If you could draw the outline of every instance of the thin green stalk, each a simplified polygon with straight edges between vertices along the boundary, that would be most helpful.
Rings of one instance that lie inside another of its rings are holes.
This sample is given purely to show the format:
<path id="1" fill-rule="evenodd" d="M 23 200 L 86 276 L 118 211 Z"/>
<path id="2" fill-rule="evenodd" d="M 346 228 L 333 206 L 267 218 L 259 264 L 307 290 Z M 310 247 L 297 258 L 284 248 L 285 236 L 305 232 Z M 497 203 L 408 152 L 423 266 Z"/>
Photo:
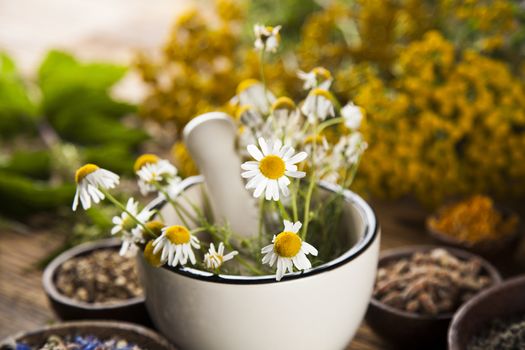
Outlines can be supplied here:
<path id="1" fill-rule="evenodd" d="M 190 214 L 183 206 L 171 199 L 171 198 L 165 189 L 162 188 L 159 184 L 155 184 L 155 186 L 159 192 L 163 194 L 167 201 L 172 205 L 180 219 L 184 224 L 185 225 L 189 227 L 188 223 L 185 219 L 184 216 L 185 215 L 190 219 L 196 224 L 199 224 L 199 221 Z M 185 214 L 183 215 L 181 213 L 181 212 Z"/>
<path id="2" fill-rule="evenodd" d="M 324 123 L 319 124 L 317 131 L 319 134 L 325 129 L 330 126 L 337 124 L 343 123 L 346 120 L 342 117 L 337 117 L 339 118 L 333 118 L 323 122 Z"/>
<path id="3" fill-rule="evenodd" d="M 346 179 L 345 180 L 343 185 L 345 189 L 349 188 L 353 182 L 357 173 L 358 168 L 361 160 L 361 156 L 359 156 L 356 162 L 352 167 L 350 174 L 350 176 Z"/>
<path id="4" fill-rule="evenodd" d="M 284 220 L 290 220 L 290 217 L 287 212 L 284 206 L 280 200 L 276 201 L 278 207 L 281 215 Z"/>
<path id="5" fill-rule="evenodd" d="M 259 214 L 258 233 L 258 240 L 259 246 L 262 246 L 263 237 L 264 221 L 264 211 L 265 201 L 263 197 L 261 197 L 259 201 Z"/>
<path id="6" fill-rule="evenodd" d="M 187 221 L 184 216 L 181 212 L 178 205 L 172 203 L 172 205 L 177 215 L 184 225 L 189 228 L 190 227 Z M 171 202 L 173 201 L 169 200 L 171 204 Z"/>
<path id="7" fill-rule="evenodd" d="M 248 269 L 253 273 L 257 275 L 264 275 L 264 272 L 254 266 L 248 262 L 244 259 L 239 256 L 239 254 L 237 254 L 236 256 L 235 254 L 235 259 L 242 265 Z"/>
<path id="8" fill-rule="evenodd" d="M 305 240 L 306 238 L 308 228 L 310 219 L 310 210 L 311 200 L 314 188 L 316 183 L 315 178 L 315 174 L 316 150 L 317 142 L 314 141 L 312 145 L 312 161 L 310 181 L 307 193 L 305 204 L 304 214 L 303 221 L 303 228 L 301 236 L 302 240 Z M 314 135 L 318 135 L 317 125 L 313 126 Z"/>
<path id="9" fill-rule="evenodd" d="M 101 187 L 98 189 L 105 195 L 107 199 L 124 212 L 131 218 L 140 226 L 153 238 L 159 237 L 156 234 L 143 223 L 134 215 L 126 209 L 127 208 L 114 197 L 105 189 Z"/>
<path id="10" fill-rule="evenodd" d="M 292 190 L 292 209 L 294 222 L 296 222 L 298 221 L 298 217 L 297 198 L 297 193 L 299 188 L 298 179 L 297 181 L 296 179 L 294 188 Z"/>
<path id="11" fill-rule="evenodd" d="M 203 227 L 200 227 L 193 229 L 189 232 L 192 234 L 194 234 L 202 232 L 206 232 L 207 230 L 207 228 Z"/>

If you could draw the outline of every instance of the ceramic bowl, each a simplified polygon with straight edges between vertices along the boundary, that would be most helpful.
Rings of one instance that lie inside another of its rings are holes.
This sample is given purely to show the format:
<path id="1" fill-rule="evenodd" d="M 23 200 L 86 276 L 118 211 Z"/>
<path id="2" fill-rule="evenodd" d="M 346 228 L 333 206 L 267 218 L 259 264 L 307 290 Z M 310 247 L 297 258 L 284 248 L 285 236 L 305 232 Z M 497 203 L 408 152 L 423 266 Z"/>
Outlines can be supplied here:
<path id="1" fill-rule="evenodd" d="M 305 272 L 287 275 L 278 283 L 273 276 L 244 276 L 216 275 L 188 267 L 172 269 L 151 267 L 139 256 L 139 270 L 146 293 L 146 304 L 151 317 L 158 330 L 181 349 L 253 349 L 319 349 L 328 350 L 345 348 L 353 337 L 361 322 L 371 295 L 376 271 L 379 246 L 379 227 L 373 211 L 365 201 L 351 191 L 344 191 L 345 203 L 341 231 L 349 241 L 350 248 L 334 260 Z M 185 193 L 198 205 L 202 205 L 202 177 L 198 176 L 187 180 Z M 163 218 L 169 223 L 177 223 L 172 207 L 167 206 L 161 210 Z M 337 191 L 337 186 L 321 185 L 326 193 Z"/>
<path id="2" fill-rule="evenodd" d="M 470 340 L 477 332 L 482 330 L 491 320 L 525 314 L 525 275 L 507 280 L 480 293 L 463 305 L 455 315 L 450 326 L 448 336 L 448 342 L 449 350 L 465 350 Z"/>
<path id="3" fill-rule="evenodd" d="M 59 267 L 66 261 L 78 256 L 82 256 L 99 249 L 113 249 L 117 250 L 121 247 L 119 239 L 105 239 L 80 245 L 65 251 L 50 262 L 44 271 L 43 276 L 43 287 L 51 306 L 58 317 L 63 320 L 98 319 L 106 319 L 126 321 L 148 325 L 152 325 L 146 310 L 143 296 L 133 298 L 123 301 L 108 303 L 87 303 L 70 298 L 60 293 L 56 287 L 55 282 L 56 274 Z"/>
<path id="4" fill-rule="evenodd" d="M 506 254 L 510 253 L 511 250 L 516 247 L 516 242 L 520 237 L 521 229 L 519 220 L 514 232 L 510 233 L 501 239 L 487 239 L 476 242 L 469 242 L 463 241 L 451 235 L 436 229 L 431 226 L 431 221 L 439 217 L 439 211 L 426 219 L 426 227 L 428 234 L 441 243 L 444 244 L 464 249 L 489 257 L 497 255 Z M 496 206 L 506 220 L 512 216 L 517 217 L 515 213 L 509 209 L 501 206 Z"/>
<path id="5" fill-rule="evenodd" d="M 445 313 L 434 316 L 430 315 L 424 315 L 403 311 L 387 305 L 372 297 L 366 316 L 367 323 L 379 334 L 393 343 L 406 348 L 412 347 L 416 348 L 420 348 L 421 344 L 434 344 L 441 348 L 446 344 L 446 336 L 448 327 L 454 313 Z M 408 247 L 387 250 L 381 253 L 379 260 L 380 267 L 397 260 L 411 256 L 416 252 L 426 252 L 436 248 L 443 248 L 436 246 L 412 246 Z M 480 257 L 463 250 L 452 248 L 445 248 L 449 252 L 453 255 L 461 259 L 467 259 L 475 257 L 481 260 L 483 272 L 491 278 L 494 284 L 501 283 L 501 277 L 498 271 L 488 262 Z"/>
<path id="6" fill-rule="evenodd" d="M 26 332 L 22 332 L 0 341 L 0 348 L 8 350 L 15 349 L 13 346 L 17 342 L 22 342 L 31 346 L 40 346 L 46 341 L 49 336 L 56 335 L 60 336 L 93 335 L 101 339 L 108 339 L 114 337 L 118 337 L 137 345 L 144 349 L 157 350 L 175 350 L 175 348 L 164 338 L 153 331 L 140 326 L 128 323 L 104 321 L 78 321 L 74 322 L 67 322 L 41 328 L 37 330 Z"/>

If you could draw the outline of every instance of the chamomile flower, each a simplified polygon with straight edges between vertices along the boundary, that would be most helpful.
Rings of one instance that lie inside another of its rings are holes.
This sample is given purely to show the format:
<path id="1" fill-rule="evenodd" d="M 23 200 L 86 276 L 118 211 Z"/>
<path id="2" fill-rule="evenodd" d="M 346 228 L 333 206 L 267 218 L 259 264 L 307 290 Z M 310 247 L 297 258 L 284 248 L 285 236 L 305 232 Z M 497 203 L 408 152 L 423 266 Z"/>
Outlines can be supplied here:
<path id="1" fill-rule="evenodd" d="M 153 244 L 154 249 L 153 254 L 161 252 L 161 260 L 166 260 L 169 266 L 186 265 L 188 258 L 193 265 L 197 262 L 192 248 L 199 249 L 200 245 L 198 238 L 189 231 L 186 227 L 178 225 L 162 228 L 162 233 L 160 237 L 156 238 Z"/>
<path id="2" fill-rule="evenodd" d="M 152 252 L 154 251 L 153 240 L 149 240 L 151 241 L 148 241 L 144 249 L 143 256 L 144 254 L 144 259 L 152 266 L 156 267 L 160 267 L 166 263 L 166 259 L 161 259 L 162 252 L 158 252 L 155 254 Z"/>
<path id="3" fill-rule="evenodd" d="M 341 137 L 338 143 L 334 147 L 334 154 L 341 154 L 341 162 L 348 164 L 355 164 L 368 146 L 360 132 L 353 132 L 352 134 L 345 136 Z"/>
<path id="4" fill-rule="evenodd" d="M 276 100 L 275 96 L 265 88 L 263 84 L 257 80 L 253 79 L 246 79 L 239 84 L 236 91 L 236 96 L 230 101 L 241 106 L 248 105 L 252 107 L 256 111 L 264 115 L 269 113 L 271 104 Z"/>
<path id="5" fill-rule="evenodd" d="M 94 164 L 87 164 L 76 170 L 75 179 L 77 186 L 72 206 L 74 212 L 77 208 L 79 201 L 84 209 L 89 209 L 91 206 L 91 202 L 98 203 L 105 198 L 104 194 L 100 191 L 100 188 L 105 189 L 110 189 L 115 187 L 119 182 L 119 176 L 110 171 L 100 168 Z"/>
<path id="6" fill-rule="evenodd" d="M 293 223 L 284 219 L 284 231 L 273 237 L 272 244 L 266 246 L 262 248 L 261 253 L 265 254 L 262 259 L 262 263 L 272 266 L 277 262 L 276 271 L 276 280 L 279 281 L 287 271 L 291 273 L 294 265 L 299 270 L 306 270 L 312 267 L 311 263 L 305 255 L 310 254 L 317 257 L 318 252 L 316 248 L 301 239 L 298 233 L 302 225 L 300 221 Z"/>
<path id="7" fill-rule="evenodd" d="M 294 149 L 289 146 L 283 146 L 281 141 L 277 140 L 270 144 L 267 143 L 263 137 L 258 139 L 260 149 L 254 144 L 248 145 L 247 149 L 249 153 L 256 161 L 247 161 L 240 166 L 244 171 L 240 176 L 250 179 L 246 185 L 246 189 L 254 189 L 253 196 L 258 199 L 264 192 L 266 200 L 279 200 L 280 192 L 282 192 L 284 196 L 288 196 L 289 192 L 288 185 L 291 183 L 288 177 L 301 178 L 305 176 L 305 172 L 297 171 L 297 163 L 303 161 L 307 156 L 307 152 L 300 152 L 294 155 Z"/>
<path id="8" fill-rule="evenodd" d="M 363 114 L 361 108 L 350 102 L 344 106 L 341 110 L 341 114 L 345 121 L 345 126 L 352 130 L 356 130 L 360 128 L 363 118 Z"/>
<path id="9" fill-rule="evenodd" d="M 225 248 L 223 242 L 220 242 L 217 251 L 213 243 L 211 243 L 208 251 L 204 257 L 204 261 L 208 269 L 217 269 L 221 267 L 223 263 L 229 260 L 233 259 L 233 257 L 239 253 L 237 251 L 233 251 L 225 255 L 224 254 L 224 250 Z"/>
<path id="10" fill-rule="evenodd" d="M 236 115 L 237 119 L 241 122 L 241 124 L 246 126 L 251 129 L 259 128 L 264 122 L 262 115 L 250 105 L 243 105 L 238 108 Z"/>
<path id="11" fill-rule="evenodd" d="M 256 49 L 260 51 L 264 50 L 270 52 L 275 52 L 277 49 L 281 40 L 279 32 L 282 26 L 276 26 L 274 27 L 257 24 L 254 27 L 254 32 L 256 39 L 254 45 Z"/>
<path id="12" fill-rule="evenodd" d="M 326 90 L 320 88 L 316 88 L 311 90 L 304 102 L 301 109 L 302 113 L 307 117 L 309 122 L 313 124 L 324 120 L 328 117 L 334 116 L 335 114 L 334 106 L 332 102 L 332 95 Z"/>
<path id="13" fill-rule="evenodd" d="M 164 187 L 168 185 L 173 180 L 178 180 L 177 173 L 177 169 L 168 161 L 151 154 L 146 154 L 141 156 L 136 160 L 134 168 L 136 173 L 139 178 L 138 182 L 139 188 L 142 194 L 145 195 L 151 192 L 157 191 L 157 185 Z"/>
<path id="14" fill-rule="evenodd" d="M 113 235 L 123 232 L 131 232 L 140 225 L 132 218 L 135 217 L 139 222 L 145 223 L 153 216 L 154 212 L 146 208 L 139 212 L 138 209 L 138 202 L 133 199 L 134 198 L 129 198 L 125 208 L 127 212 L 123 212 L 120 216 L 113 217 L 112 221 L 115 226 L 112 228 L 111 233 Z M 128 215 L 131 214 L 132 216 Z"/>
<path id="15" fill-rule="evenodd" d="M 159 197 L 166 199 L 166 194 L 171 199 L 175 199 L 185 188 L 185 184 L 184 184 L 182 179 L 178 177 L 175 177 L 169 181 L 167 186 L 163 189 L 165 193 L 159 193 Z"/>
<path id="16" fill-rule="evenodd" d="M 304 82 L 303 87 L 306 91 L 314 88 L 320 88 L 325 90 L 329 89 L 333 81 L 331 73 L 326 69 L 322 67 L 317 67 L 308 72 L 298 71 L 297 76 Z"/>
<path id="17" fill-rule="evenodd" d="M 121 248 L 119 252 L 119 255 L 124 256 L 135 256 L 138 249 L 136 245 L 136 238 L 132 233 L 125 231 L 121 236 L 121 242 L 122 240 Z"/>
<path id="18" fill-rule="evenodd" d="M 267 119 L 268 129 L 272 131 L 275 138 L 281 139 L 283 143 L 293 146 L 298 145 L 304 137 L 303 127 L 304 119 L 294 102 L 289 97 L 279 97 L 272 105 L 272 115 Z"/>

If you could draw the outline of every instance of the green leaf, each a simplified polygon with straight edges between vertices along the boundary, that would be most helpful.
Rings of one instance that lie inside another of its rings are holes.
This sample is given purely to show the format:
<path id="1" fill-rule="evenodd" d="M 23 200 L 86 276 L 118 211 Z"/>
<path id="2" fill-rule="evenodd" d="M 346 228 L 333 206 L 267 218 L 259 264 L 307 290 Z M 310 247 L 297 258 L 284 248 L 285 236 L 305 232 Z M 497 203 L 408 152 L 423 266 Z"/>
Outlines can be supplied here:
<path id="1" fill-rule="evenodd" d="M 51 160 L 49 152 L 45 151 L 16 151 L 9 157 L 8 161 L 0 164 L 0 169 L 5 171 L 27 176 L 34 179 L 39 179 L 44 180 L 50 177 Z"/>
<path id="2" fill-rule="evenodd" d="M 80 63 L 71 55 L 67 53 L 58 51 L 50 51 L 40 67 L 38 77 L 39 82 L 43 95 L 45 104 L 54 102 L 52 101 L 72 89 L 81 88 L 91 90 L 99 90 L 106 91 L 124 76 L 127 70 L 124 66 L 105 63 Z"/>
<path id="3" fill-rule="evenodd" d="M 12 59 L 4 53 L 0 53 L 0 136 L 7 137 L 11 137 L 23 131 L 35 132 L 35 125 L 36 107 L 31 100 L 22 79 L 21 78 Z"/>
<path id="4" fill-rule="evenodd" d="M 64 140 L 85 145 L 100 145 L 108 143 L 121 143 L 126 146 L 136 145 L 147 138 L 147 134 L 143 131 L 136 129 L 131 129 L 125 126 L 119 121 L 113 120 L 95 112 L 86 111 L 83 115 L 78 115 L 72 114 L 65 110 L 52 118 L 52 125 L 60 136 Z"/>
<path id="5" fill-rule="evenodd" d="M 106 145 L 108 146 L 86 148 L 84 151 L 84 157 L 87 163 L 94 163 L 101 167 L 115 172 L 121 174 L 132 174 L 134 160 L 135 160 L 134 156 L 127 147 L 119 144 Z"/>
<path id="6" fill-rule="evenodd" d="M 60 207 L 71 204 L 75 191 L 75 186 L 72 184 L 66 184 L 58 186 L 51 186 L 44 182 L 34 181 L 29 178 L 0 170 L 0 198 L 3 198 L 0 202 L 0 213 L 7 215 L 20 217 L 38 212 L 47 211 L 53 211 Z"/>

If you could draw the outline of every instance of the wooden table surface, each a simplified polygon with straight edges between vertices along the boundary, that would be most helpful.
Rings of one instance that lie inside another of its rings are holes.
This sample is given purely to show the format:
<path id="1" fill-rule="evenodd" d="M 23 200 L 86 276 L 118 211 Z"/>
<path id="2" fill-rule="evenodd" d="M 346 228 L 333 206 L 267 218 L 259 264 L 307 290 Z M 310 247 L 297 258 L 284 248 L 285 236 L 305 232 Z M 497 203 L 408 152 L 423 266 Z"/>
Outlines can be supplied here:
<path id="1" fill-rule="evenodd" d="M 41 285 L 41 271 L 35 268 L 35 263 L 44 257 L 61 244 L 61 236 L 48 231 L 28 233 L 24 233 L 9 231 L 0 232 L 0 339 L 15 332 L 31 329 L 57 321 L 50 308 Z M 372 204 L 378 216 L 382 228 L 381 249 L 418 244 L 431 244 L 435 242 L 424 233 L 424 221 L 426 213 L 421 207 L 411 202 L 405 202 L 385 203 L 381 202 Z M 347 349 L 364 350 L 380 349 L 385 350 L 392 348 L 379 337 L 363 322 L 354 339 Z M 516 266 L 512 266 L 511 270 L 516 271 Z M 502 266 L 504 270 L 508 267 Z"/>

